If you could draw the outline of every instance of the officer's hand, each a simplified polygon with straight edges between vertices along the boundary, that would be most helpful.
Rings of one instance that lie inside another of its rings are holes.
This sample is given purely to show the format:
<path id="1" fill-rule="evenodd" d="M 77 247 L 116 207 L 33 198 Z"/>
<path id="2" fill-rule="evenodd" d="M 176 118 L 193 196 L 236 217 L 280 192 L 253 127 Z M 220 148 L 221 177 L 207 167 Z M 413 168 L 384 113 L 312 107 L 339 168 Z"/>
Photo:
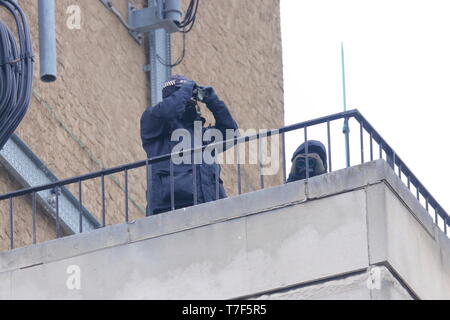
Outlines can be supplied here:
<path id="1" fill-rule="evenodd" d="M 208 105 L 209 104 L 217 100 L 218 98 L 218 97 L 213 87 L 205 87 L 203 88 L 204 92 L 203 102 Z"/>

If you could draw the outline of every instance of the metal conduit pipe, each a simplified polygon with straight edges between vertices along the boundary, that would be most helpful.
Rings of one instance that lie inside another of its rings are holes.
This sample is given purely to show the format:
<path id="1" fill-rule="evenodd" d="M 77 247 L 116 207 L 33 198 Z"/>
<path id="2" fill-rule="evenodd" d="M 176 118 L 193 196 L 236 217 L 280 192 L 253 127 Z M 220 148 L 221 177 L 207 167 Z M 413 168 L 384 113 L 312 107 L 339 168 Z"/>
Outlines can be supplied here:
<path id="1" fill-rule="evenodd" d="M 39 29 L 40 51 L 40 77 L 43 82 L 52 82 L 56 81 L 57 77 L 56 52 L 56 38 L 55 15 L 55 0 L 39 0 L 38 5 L 39 9 Z"/>
<path id="2" fill-rule="evenodd" d="M 165 1 L 164 14 L 164 18 L 167 19 L 172 20 L 177 24 L 179 24 L 181 20 L 182 15 L 181 6 L 181 1 L 179 0 L 167 0 Z"/>

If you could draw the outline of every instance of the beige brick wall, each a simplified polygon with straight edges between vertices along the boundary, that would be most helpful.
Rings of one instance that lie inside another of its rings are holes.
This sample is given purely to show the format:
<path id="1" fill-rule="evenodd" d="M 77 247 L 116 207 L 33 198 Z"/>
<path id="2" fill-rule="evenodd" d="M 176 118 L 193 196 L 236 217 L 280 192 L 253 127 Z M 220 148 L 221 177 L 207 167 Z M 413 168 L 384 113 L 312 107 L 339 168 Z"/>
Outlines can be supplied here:
<path id="1" fill-rule="evenodd" d="M 50 85 L 39 81 L 39 67 L 37 1 L 28 1 L 24 7 L 31 27 L 36 61 L 34 89 L 29 111 L 16 132 L 54 173 L 61 179 L 144 159 L 145 155 L 141 145 L 139 130 L 139 120 L 148 103 L 148 81 L 142 67 L 147 63 L 146 46 L 139 46 L 120 23 L 116 17 L 97 0 L 57 0 L 57 30 L 58 80 Z M 241 128 L 276 128 L 283 125 L 283 87 L 279 0 L 248 1 L 244 0 L 201 0 L 196 26 L 187 38 L 187 53 L 183 64 L 175 68 L 173 72 L 187 75 L 201 84 L 213 85 L 221 98 L 226 102 Z M 107 224 L 123 222 L 124 210 L 123 175 L 119 174 L 106 178 L 107 200 Z M 142 218 L 145 205 L 145 169 L 130 171 L 130 219 Z M 100 184 L 98 179 L 84 184 L 84 204 L 100 220 L 101 213 Z M 78 5 L 81 9 L 81 30 L 71 30 L 65 25 L 69 16 L 66 12 L 69 5 Z M 257 166 L 244 167 L 243 178 L 244 191 L 254 190 L 258 188 Z M 223 176 L 229 195 L 235 194 L 236 175 L 234 166 L 224 165 Z M 0 168 L 0 189 L 3 193 L 21 188 L 4 170 Z M 29 200 L 18 200 L 15 221 L 26 221 L 21 215 L 27 215 L 29 210 Z M 9 220 L 2 209 L 0 236 L 0 249 L 5 249 L 4 243 L 9 237 L 4 224 Z M 53 237 L 51 221 L 41 217 L 42 240 Z M 173 35 L 173 60 L 181 53 L 181 35 Z M 18 243 L 29 244 L 29 229 L 24 228 L 24 235 L 17 234 Z M 112 0 L 113 4 L 126 16 L 126 0 Z M 266 179 L 266 185 L 281 183 L 280 175 Z M 144 5 L 145 0 L 132 0 L 138 7 Z M 76 195 L 76 186 L 69 187 Z M 182 0 L 185 7 L 189 1 Z"/>
<path id="2" fill-rule="evenodd" d="M 15 248 L 31 245 L 33 240 L 31 196 L 26 196 L 13 199 L 13 210 L 14 216 L 13 220 L 14 244 Z M 9 213 L 10 211 L 9 201 L 2 201 L 0 204 L 0 252 L 10 249 L 11 238 Z M 36 214 L 36 240 L 38 243 L 53 239 L 55 236 L 55 222 L 44 215 L 39 208 Z M 4 167 L 0 165 L 0 189 L 0 195 L 12 190 L 16 190 L 21 188 L 11 175 L 9 175 Z"/>

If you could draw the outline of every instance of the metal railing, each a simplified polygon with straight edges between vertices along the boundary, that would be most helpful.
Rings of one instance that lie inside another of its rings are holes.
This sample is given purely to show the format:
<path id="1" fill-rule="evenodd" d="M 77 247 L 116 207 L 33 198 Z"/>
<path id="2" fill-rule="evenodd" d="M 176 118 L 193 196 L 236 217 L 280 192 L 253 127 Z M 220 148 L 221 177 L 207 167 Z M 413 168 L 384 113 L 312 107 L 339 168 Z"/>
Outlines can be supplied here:
<path id="1" fill-rule="evenodd" d="M 100 178 L 101 202 L 101 221 L 98 228 L 106 227 L 106 220 L 105 177 L 119 173 L 124 175 L 124 222 L 129 222 L 129 172 L 134 169 L 146 167 L 147 190 L 152 190 L 152 174 L 153 166 L 158 162 L 171 160 L 172 156 L 187 153 L 195 154 L 215 145 L 236 145 L 277 135 L 281 136 L 283 182 L 287 180 L 286 161 L 286 134 L 303 129 L 303 142 L 308 141 L 308 133 L 313 127 L 321 125 L 325 126 L 327 151 L 328 171 L 333 172 L 334 159 L 332 155 L 332 145 L 336 138 L 332 133 L 331 125 L 340 120 L 349 121 L 353 119 L 357 122 L 359 140 L 358 147 L 353 149 L 354 145 L 350 144 L 353 154 L 348 150 L 343 154 L 346 158 L 344 167 L 361 163 L 378 159 L 385 159 L 397 175 L 412 193 L 415 188 L 415 196 L 433 218 L 435 224 L 439 226 L 439 218 L 441 219 L 442 231 L 446 234 L 450 219 L 448 214 L 413 173 L 393 149 L 361 114 L 358 110 L 351 110 L 303 122 L 273 130 L 248 136 L 237 136 L 232 139 L 173 154 L 169 154 L 79 176 L 36 187 L 28 188 L 1 195 L 0 202 L 9 201 L 9 216 L 10 248 L 14 249 L 14 199 L 22 196 L 31 195 L 32 201 L 32 234 L 33 244 L 36 244 L 36 214 L 37 210 L 36 199 L 37 193 L 47 190 L 53 190 L 55 197 L 55 213 L 53 217 L 55 222 L 56 238 L 61 237 L 61 227 L 59 201 L 59 190 L 67 185 L 78 184 L 79 232 L 83 232 L 83 219 L 86 211 L 83 205 L 83 183 L 90 180 Z M 171 209 L 175 209 L 174 163 L 170 161 L 170 177 Z M 242 194 L 242 173 L 241 164 L 236 163 L 237 186 L 237 194 Z M 197 192 L 197 179 L 193 179 L 193 199 L 194 205 L 198 205 Z M 216 199 L 219 199 L 219 181 L 217 173 L 215 183 Z M 259 182 L 262 190 L 265 186 L 264 175 L 260 172 Z M 197 166 L 194 161 L 192 165 L 193 177 L 196 177 Z M 354 129 L 345 132 L 345 139 L 350 140 L 350 136 Z M 146 192 L 147 202 L 150 206 L 150 192 Z M 357 161 L 349 161 L 357 153 Z M 239 148 L 235 148 L 235 152 L 239 154 Z M 310 178 L 306 169 L 306 179 Z M 258 160 L 261 151 L 258 147 Z M 306 147 L 305 154 L 309 153 Z M 305 163 L 308 165 L 308 158 Z M 152 208 L 148 208 L 151 213 Z"/>

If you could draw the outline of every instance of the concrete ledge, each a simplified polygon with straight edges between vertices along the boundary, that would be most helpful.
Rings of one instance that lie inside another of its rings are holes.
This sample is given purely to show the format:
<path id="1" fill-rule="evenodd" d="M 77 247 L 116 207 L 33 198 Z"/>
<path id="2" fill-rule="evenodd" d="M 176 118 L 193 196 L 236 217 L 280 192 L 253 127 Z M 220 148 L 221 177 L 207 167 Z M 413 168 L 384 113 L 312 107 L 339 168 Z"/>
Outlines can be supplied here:
<path id="1" fill-rule="evenodd" d="M 32 266 L 59 260 L 123 244 L 129 243 L 128 225 L 124 224 L 120 224 L 85 233 L 66 237 L 49 241 L 39 244 L 16 249 L 0 253 L 0 272 L 10 271 L 11 270 L 25 268 Z"/>
<path id="2" fill-rule="evenodd" d="M 383 174 L 385 176 L 384 181 L 390 186 L 392 190 L 397 196 L 409 209 L 410 213 L 414 215 L 432 237 L 434 237 L 436 225 L 434 224 L 433 219 L 430 215 L 426 210 L 407 187 L 396 175 L 388 164 L 383 160 L 384 165 Z"/>
<path id="3" fill-rule="evenodd" d="M 161 215 L 154 216 L 146 219 L 139 220 L 130 225 L 130 241 L 137 241 L 147 239 L 216 223 L 263 212 L 290 205 L 306 202 L 305 185 L 304 181 L 299 181 L 249 193 L 240 196 L 227 198 L 211 203 L 207 203 L 192 207 L 182 209 Z"/>
<path id="4" fill-rule="evenodd" d="M 319 199 L 331 195 L 349 191 L 364 187 L 367 185 L 379 183 L 387 179 L 387 172 L 389 168 L 387 164 L 383 159 L 375 161 L 332 172 L 324 175 L 314 177 L 309 179 L 307 185 L 307 196 L 308 200 Z"/>
<path id="5" fill-rule="evenodd" d="M 319 199 L 328 195 L 336 194 L 353 190 L 377 183 L 384 182 L 392 189 L 405 204 L 409 208 L 411 212 L 433 237 L 435 232 L 436 227 L 432 218 L 407 187 L 396 175 L 385 160 L 378 160 L 367 163 L 336 171 L 328 174 L 309 179 L 306 192 L 308 200 Z"/>
<path id="6" fill-rule="evenodd" d="M 143 219 L 127 224 L 117 225 L 0 254 L 0 298 L 75 299 L 220 299 L 251 295 L 333 278 L 350 273 L 368 271 L 374 265 L 389 265 L 399 281 L 419 298 L 450 298 L 450 241 L 434 224 L 430 216 L 385 162 L 381 160 L 312 178 L 308 182 L 300 181 Z M 78 265 L 83 271 L 83 290 L 70 292 L 66 287 L 68 265 Z M 397 296 L 394 291 L 387 289 L 380 297 Z M 359 290 L 357 294 L 367 297 L 367 292 Z M 378 296 L 372 292 L 369 297 L 374 300 Z"/>
<path id="7" fill-rule="evenodd" d="M 300 204 L 247 217 L 247 262 L 250 273 L 250 292 L 261 292 L 271 288 L 280 288 L 295 284 L 305 283 L 314 279 L 325 279 L 336 275 L 364 269 L 369 266 L 368 255 L 366 210 L 366 199 L 364 190 L 358 190 L 324 198 L 317 201 L 310 201 Z"/>

